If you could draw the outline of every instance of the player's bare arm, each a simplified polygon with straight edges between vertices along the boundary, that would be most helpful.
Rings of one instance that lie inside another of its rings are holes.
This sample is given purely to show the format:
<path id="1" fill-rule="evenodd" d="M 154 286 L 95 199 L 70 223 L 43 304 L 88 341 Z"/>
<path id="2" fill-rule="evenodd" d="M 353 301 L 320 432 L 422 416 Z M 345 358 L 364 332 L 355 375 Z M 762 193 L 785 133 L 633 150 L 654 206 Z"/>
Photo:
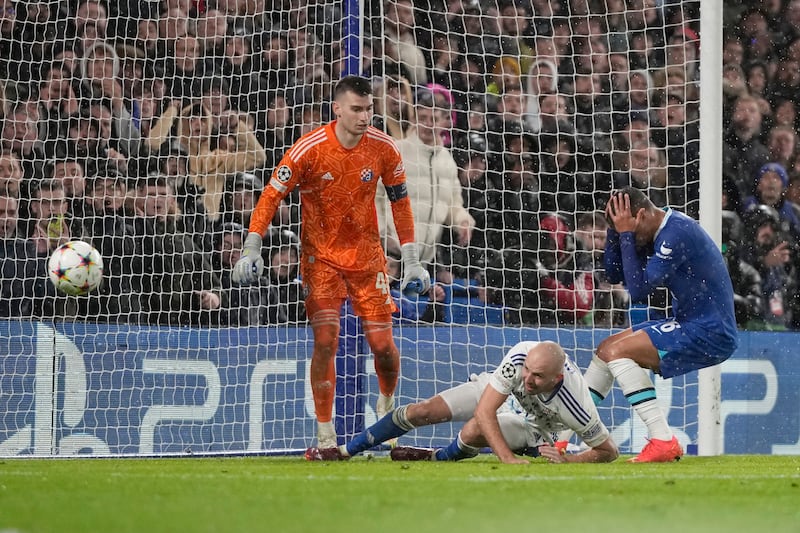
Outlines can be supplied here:
<path id="1" fill-rule="evenodd" d="M 538 446 L 540 455 L 552 463 L 565 463 L 569 462 L 580 463 L 605 463 L 615 461 L 619 455 L 618 448 L 610 437 L 599 445 L 576 454 L 567 454 L 553 446 L 547 445 Z"/>
<path id="2" fill-rule="evenodd" d="M 476 430 L 500 460 L 507 464 L 528 464 L 529 461 L 516 456 L 509 447 L 502 434 L 497 417 L 497 410 L 507 399 L 508 395 L 500 393 L 491 386 L 487 386 L 482 395 L 476 408 L 473 420 L 465 426 L 462 432 L 462 438 L 473 445 L 471 430 Z"/>

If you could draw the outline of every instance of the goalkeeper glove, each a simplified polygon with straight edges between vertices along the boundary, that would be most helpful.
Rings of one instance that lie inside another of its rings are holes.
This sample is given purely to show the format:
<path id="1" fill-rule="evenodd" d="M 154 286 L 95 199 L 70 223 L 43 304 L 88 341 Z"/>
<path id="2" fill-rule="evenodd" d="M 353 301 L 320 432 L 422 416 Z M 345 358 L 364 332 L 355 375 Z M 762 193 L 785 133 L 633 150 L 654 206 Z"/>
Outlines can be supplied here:
<path id="1" fill-rule="evenodd" d="M 256 233 L 250 232 L 246 238 L 243 247 L 241 257 L 234 266 L 232 273 L 232 282 L 239 284 L 249 284 L 254 282 L 262 275 L 264 268 L 264 261 L 261 254 L 262 246 L 262 237 Z"/>
<path id="2" fill-rule="evenodd" d="M 424 269 L 420 263 L 418 250 L 415 243 L 407 243 L 401 246 L 401 251 L 403 270 L 404 274 L 401 286 L 401 291 L 405 293 L 412 292 L 410 293 L 424 294 L 430 289 L 430 276 L 426 269 Z"/>

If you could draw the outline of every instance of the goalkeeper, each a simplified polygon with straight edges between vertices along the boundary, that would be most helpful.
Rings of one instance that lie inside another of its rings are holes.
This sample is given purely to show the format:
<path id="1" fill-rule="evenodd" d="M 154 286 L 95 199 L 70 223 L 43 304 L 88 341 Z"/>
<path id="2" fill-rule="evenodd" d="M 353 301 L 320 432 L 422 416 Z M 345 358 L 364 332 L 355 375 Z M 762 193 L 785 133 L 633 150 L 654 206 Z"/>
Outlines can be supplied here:
<path id="1" fill-rule="evenodd" d="M 375 197 L 378 179 L 382 180 L 391 203 L 394 220 L 400 237 L 404 275 L 401 289 L 411 286 L 419 293 L 426 293 L 430 286 L 429 274 L 420 264 L 414 237 L 414 222 L 401 158 L 392 138 L 370 125 L 373 108 L 370 80 L 349 75 L 339 81 L 334 90 L 333 111 L 337 119 L 301 137 L 284 155 L 255 207 L 241 257 L 233 268 L 232 279 L 235 283 L 252 283 L 263 273 L 262 238 L 280 203 L 297 185 L 300 189 L 302 217 L 301 236 L 301 275 L 306 293 L 305 303 L 314 339 L 310 378 L 317 422 L 317 441 L 321 448 L 335 447 L 337 443 L 332 417 L 335 388 L 334 357 L 339 339 L 340 313 L 343 302 L 349 295 L 356 313 L 361 319 L 366 339 L 374 355 L 380 391 L 376 412 L 385 413 L 393 409 L 400 364 L 398 350 L 392 336 L 392 315 L 396 307 L 390 294 L 385 257 L 380 241 L 375 204 Z"/>
<path id="2" fill-rule="evenodd" d="M 409 447 L 394 447 L 391 452 L 392 460 L 458 460 L 476 456 L 482 447 L 489 446 L 503 463 L 522 464 L 529 462 L 516 454 L 539 455 L 554 463 L 571 462 L 610 462 L 618 458 L 618 450 L 601 420 L 581 373 L 556 342 L 524 341 L 511 348 L 494 372 L 473 376 L 470 382 L 457 386 L 419 403 L 401 407 L 388 414 L 345 445 L 328 449 L 310 448 L 304 453 L 307 460 L 342 460 L 419 427 L 451 421 L 468 421 L 449 446 L 437 450 Z M 576 454 L 565 454 L 566 442 L 557 441 L 559 434 L 576 432 L 589 448 Z M 513 408 L 506 405 L 510 395 L 515 400 Z"/>

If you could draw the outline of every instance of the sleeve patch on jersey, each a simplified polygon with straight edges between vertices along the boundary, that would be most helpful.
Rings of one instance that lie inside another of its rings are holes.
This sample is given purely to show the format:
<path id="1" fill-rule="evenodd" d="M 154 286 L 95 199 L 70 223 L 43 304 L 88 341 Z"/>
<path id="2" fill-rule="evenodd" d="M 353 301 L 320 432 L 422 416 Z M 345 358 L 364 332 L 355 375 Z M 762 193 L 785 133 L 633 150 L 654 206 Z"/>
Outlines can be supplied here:
<path id="1" fill-rule="evenodd" d="M 404 168 L 403 163 L 401 160 L 397 165 L 394 172 L 394 175 L 397 176 L 404 172 Z"/>
<path id="2" fill-rule="evenodd" d="M 397 185 L 385 187 L 388 199 L 392 202 L 395 202 L 407 197 L 408 195 L 406 183 L 402 183 Z"/>
<path id="3" fill-rule="evenodd" d="M 603 426 L 600 422 L 597 422 L 591 426 L 584 431 L 580 435 L 581 439 L 585 441 L 590 440 L 594 437 L 601 433 Z"/>
<path id="4" fill-rule="evenodd" d="M 507 379 L 512 379 L 516 374 L 516 367 L 512 362 L 507 362 L 502 365 L 501 372 L 501 376 Z"/>
<path id="5" fill-rule="evenodd" d="M 290 167 L 286 165 L 282 165 L 277 169 L 276 174 L 277 179 L 282 183 L 287 183 L 291 179 L 292 175 L 292 171 Z"/>
<path id="6" fill-rule="evenodd" d="M 286 192 L 287 188 L 286 186 L 280 183 L 277 179 L 274 178 L 270 180 L 269 184 L 280 193 L 282 193 Z"/>

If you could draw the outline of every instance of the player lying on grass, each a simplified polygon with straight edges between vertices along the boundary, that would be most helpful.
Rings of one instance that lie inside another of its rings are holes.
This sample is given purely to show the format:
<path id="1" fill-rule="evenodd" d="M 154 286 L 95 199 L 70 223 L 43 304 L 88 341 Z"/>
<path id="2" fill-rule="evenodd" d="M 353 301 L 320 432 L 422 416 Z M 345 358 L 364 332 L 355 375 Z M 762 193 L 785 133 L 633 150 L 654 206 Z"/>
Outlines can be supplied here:
<path id="1" fill-rule="evenodd" d="M 522 464 L 529 462 L 515 454 L 541 455 L 551 462 L 609 462 L 618 458 L 618 450 L 607 429 L 600 419 L 585 382 L 577 366 L 569 360 L 561 347 L 553 342 L 525 341 L 511 348 L 493 373 L 483 373 L 467 383 L 452 388 L 424 401 L 395 409 L 345 445 L 331 448 L 309 448 L 305 454 L 306 460 L 345 460 L 356 454 L 422 426 L 452 421 L 468 421 L 449 446 L 437 450 L 408 447 L 396 447 L 390 452 L 393 460 L 458 460 L 476 456 L 481 448 L 489 446 L 503 463 Z M 577 454 L 566 454 L 564 450 L 566 443 L 556 442 L 558 433 L 570 430 L 576 433 L 589 448 Z M 502 408 L 511 394 L 522 409 L 522 414 Z"/>

